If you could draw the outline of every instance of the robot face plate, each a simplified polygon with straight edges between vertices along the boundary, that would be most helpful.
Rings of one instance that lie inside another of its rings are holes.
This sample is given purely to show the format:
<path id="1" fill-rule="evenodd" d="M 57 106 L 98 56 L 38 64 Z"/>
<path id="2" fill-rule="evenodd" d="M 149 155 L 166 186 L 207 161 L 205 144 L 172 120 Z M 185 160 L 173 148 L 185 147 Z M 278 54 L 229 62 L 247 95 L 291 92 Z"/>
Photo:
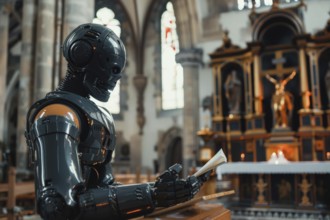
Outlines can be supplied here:
<path id="1" fill-rule="evenodd" d="M 84 24 L 75 29 L 67 38 L 64 43 L 63 52 L 64 56 L 72 67 L 78 71 L 84 74 L 83 84 L 90 95 L 99 100 L 105 102 L 109 99 L 110 93 L 114 88 L 117 82 L 121 77 L 121 73 L 125 66 L 126 58 L 126 50 L 121 40 L 117 37 L 115 33 L 106 27 L 98 24 Z"/>

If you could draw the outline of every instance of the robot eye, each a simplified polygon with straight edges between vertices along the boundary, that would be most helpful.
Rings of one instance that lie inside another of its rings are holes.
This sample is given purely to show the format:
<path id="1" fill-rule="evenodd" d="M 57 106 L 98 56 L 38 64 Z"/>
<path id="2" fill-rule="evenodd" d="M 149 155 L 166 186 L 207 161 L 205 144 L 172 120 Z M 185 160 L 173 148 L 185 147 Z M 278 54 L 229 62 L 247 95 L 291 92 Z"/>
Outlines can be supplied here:
<path id="1" fill-rule="evenodd" d="M 112 68 L 112 73 L 115 74 L 119 74 L 120 72 L 120 68 L 117 66 L 116 66 Z"/>

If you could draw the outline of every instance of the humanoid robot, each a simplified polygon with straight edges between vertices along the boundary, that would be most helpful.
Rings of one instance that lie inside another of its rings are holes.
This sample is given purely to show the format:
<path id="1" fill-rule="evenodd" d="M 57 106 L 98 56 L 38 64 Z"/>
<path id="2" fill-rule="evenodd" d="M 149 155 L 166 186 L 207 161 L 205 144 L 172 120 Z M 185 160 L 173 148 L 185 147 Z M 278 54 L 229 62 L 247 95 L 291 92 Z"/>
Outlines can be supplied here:
<path id="1" fill-rule="evenodd" d="M 171 167 L 160 175 L 155 182 L 126 185 L 116 183 L 112 174 L 110 161 L 115 147 L 116 140 L 114 123 L 110 113 L 89 100 L 90 95 L 100 101 L 107 101 L 118 80 L 125 65 L 126 57 L 125 47 L 122 42 L 110 29 L 98 24 L 83 24 L 74 29 L 65 40 L 63 47 L 63 54 L 68 62 L 68 67 L 66 76 L 56 90 L 47 94 L 45 98 L 32 105 L 27 116 L 26 138 L 32 157 L 35 169 L 36 205 L 37 211 L 43 219 L 126 219 L 151 213 L 156 207 L 168 207 L 189 200 L 198 192 L 203 182 L 207 180 L 208 173 L 201 177 L 189 176 L 185 179 L 180 179 L 178 175 L 182 167 L 178 163 Z"/>

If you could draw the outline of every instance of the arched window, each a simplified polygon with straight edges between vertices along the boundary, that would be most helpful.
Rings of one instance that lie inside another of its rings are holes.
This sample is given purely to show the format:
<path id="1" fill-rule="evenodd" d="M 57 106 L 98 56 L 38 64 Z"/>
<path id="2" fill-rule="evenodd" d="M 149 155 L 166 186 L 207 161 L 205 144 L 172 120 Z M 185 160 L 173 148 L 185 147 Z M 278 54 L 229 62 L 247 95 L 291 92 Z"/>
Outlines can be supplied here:
<path id="1" fill-rule="evenodd" d="M 176 29 L 176 18 L 174 12 L 172 3 L 168 1 L 166 8 L 161 17 L 161 62 L 162 68 L 161 72 L 162 100 L 162 110 L 170 110 L 175 109 L 182 108 L 184 104 L 183 95 L 183 69 L 180 64 L 176 63 L 175 56 L 179 51 L 179 44 L 178 37 Z"/>
<path id="2" fill-rule="evenodd" d="M 116 19 L 115 18 L 115 13 L 110 9 L 106 7 L 104 7 L 99 9 L 96 13 L 96 18 L 93 19 L 93 23 L 101 24 L 102 25 L 106 26 L 112 30 L 113 30 L 115 34 L 119 37 L 120 37 L 121 31 L 120 22 Z M 110 98 L 108 102 L 101 102 L 91 97 L 91 100 L 100 106 L 102 106 L 106 108 L 113 114 L 119 114 L 121 109 L 120 108 L 120 81 L 117 81 L 117 83 L 114 89 L 111 93 Z"/>

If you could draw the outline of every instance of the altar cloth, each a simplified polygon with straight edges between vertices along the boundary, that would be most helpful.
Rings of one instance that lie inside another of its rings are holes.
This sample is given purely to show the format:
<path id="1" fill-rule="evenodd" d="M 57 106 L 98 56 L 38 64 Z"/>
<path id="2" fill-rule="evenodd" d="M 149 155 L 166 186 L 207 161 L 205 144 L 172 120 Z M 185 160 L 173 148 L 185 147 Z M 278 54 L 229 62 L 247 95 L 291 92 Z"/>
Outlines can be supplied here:
<path id="1" fill-rule="evenodd" d="M 227 174 L 294 174 L 301 173 L 301 174 L 305 173 L 320 174 L 330 174 L 330 162 L 328 161 L 323 162 L 311 161 L 302 161 L 300 162 L 292 162 L 276 164 L 267 162 L 229 162 L 220 166 L 216 167 L 216 172 L 218 175 Z"/>

